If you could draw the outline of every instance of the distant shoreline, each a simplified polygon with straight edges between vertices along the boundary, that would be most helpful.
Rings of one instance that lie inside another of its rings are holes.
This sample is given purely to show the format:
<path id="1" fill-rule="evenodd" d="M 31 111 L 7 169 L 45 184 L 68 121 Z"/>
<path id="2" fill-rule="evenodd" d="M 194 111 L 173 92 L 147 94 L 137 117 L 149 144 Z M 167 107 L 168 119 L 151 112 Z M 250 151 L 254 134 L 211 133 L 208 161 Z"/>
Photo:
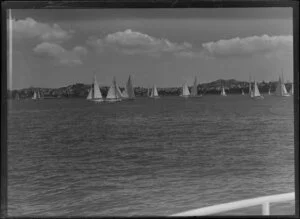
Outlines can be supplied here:
<path id="1" fill-rule="evenodd" d="M 32 97 L 35 90 L 39 90 L 43 94 L 45 99 L 68 98 L 83 98 L 87 96 L 91 85 L 89 84 L 77 83 L 66 87 L 56 88 L 43 88 L 33 87 L 21 89 L 9 90 L 7 92 L 7 99 L 13 99 L 17 96 L 22 99 L 26 99 Z M 249 89 L 249 82 L 243 81 L 237 81 L 233 79 L 227 80 L 220 80 L 222 79 L 207 83 L 198 84 L 197 89 L 198 95 L 215 94 L 220 94 L 221 87 L 224 86 L 227 94 L 241 94 L 242 89 L 246 95 Z M 157 89 L 160 96 L 179 96 L 181 92 L 182 88 L 181 87 L 161 88 L 158 87 Z M 273 93 L 275 90 L 278 82 L 266 82 L 258 82 L 258 87 L 261 93 L 268 93 L 270 88 Z M 134 90 L 136 96 L 147 96 L 148 88 L 136 86 L 135 85 Z M 100 87 L 101 92 L 104 97 L 106 96 L 109 88 L 108 86 Z M 286 83 L 287 90 L 291 89 L 291 83 Z M 120 90 L 123 91 L 125 87 L 120 87 Z M 191 91 L 191 86 L 189 88 Z"/>

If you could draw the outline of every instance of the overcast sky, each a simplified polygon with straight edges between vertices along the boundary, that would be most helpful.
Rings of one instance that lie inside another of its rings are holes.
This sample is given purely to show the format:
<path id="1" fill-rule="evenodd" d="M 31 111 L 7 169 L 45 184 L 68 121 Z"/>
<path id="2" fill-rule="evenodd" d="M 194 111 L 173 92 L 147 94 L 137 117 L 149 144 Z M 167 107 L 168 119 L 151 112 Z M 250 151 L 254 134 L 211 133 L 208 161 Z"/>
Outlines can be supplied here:
<path id="1" fill-rule="evenodd" d="M 283 69 L 285 80 L 292 80 L 293 70 L 292 8 L 286 8 L 201 9 L 188 9 L 54 9 L 12 10 L 13 22 L 13 62 L 12 85 L 13 89 L 24 88 L 31 86 L 44 87 L 61 87 L 76 83 L 91 83 L 95 73 L 100 86 L 111 84 L 112 79 L 115 75 L 119 85 L 123 86 L 131 73 L 135 86 L 149 86 L 154 83 L 159 87 L 179 86 L 186 81 L 191 85 L 196 75 L 199 83 L 212 81 L 221 78 L 226 79 L 249 80 L 249 74 L 258 81 L 263 80 L 268 81 L 277 79 Z"/>

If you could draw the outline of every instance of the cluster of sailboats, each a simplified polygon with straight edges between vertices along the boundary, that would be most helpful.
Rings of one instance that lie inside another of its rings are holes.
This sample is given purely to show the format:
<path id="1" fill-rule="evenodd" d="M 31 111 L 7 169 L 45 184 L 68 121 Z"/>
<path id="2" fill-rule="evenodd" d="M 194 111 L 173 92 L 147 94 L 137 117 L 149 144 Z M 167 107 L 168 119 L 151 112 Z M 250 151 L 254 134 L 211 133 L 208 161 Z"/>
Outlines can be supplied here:
<path id="1" fill-rule="evenodd" d="M 89 91 L 89 93 L 87 97 L 87 100 L 95 102 L 117 102 L 121 101 L 125 99 L 127 100 L 131 100 L 135 98 L 135 95 L 132 82 L 131 76 L 129 76 L 128 80 L 125 87 L 124 91 L 122 93 L 121 91 L 118 85 L 117 86 L 116 78 L 114 77 L 111 85 L 108 91 L 106 98 L 104 98 L 99 87 L 98 83 L 96 79 L 96 77 L 94 74 L 94 78 L 93 83 Z"/>
<path id="2" fill-rule="evenodd" d="M 87 100 L 95 102 L 118 102 L 124 100 L 130 100 L 135 99 L 134 89 L 131 76 L 129 77 L 123 92 L 122 92 L 117 84 L 115 76 L 109 89 L 106 97 L 104 98 L 100 90 L 99 85 L 96 79 L 95 75 L 94 78 L 93 83 L 89 91 L 87 98 Z M 190 97 L 201 97 L 202 95 L 201 93 L 199 96 L 197 88 L 198 86 L 197 80 L 196 76 L 190 93 L 187 82 L 185 82 L 182 86 L 181 92 L 180 96 L 185 98 Z M 286 97 L 293 95 L 293 83 L 289 93 L 287 91 L 283 79 L 280 77 L 274 94 L 277 96 L 281 96 Z M 253 99 L 264 99 L 260 92 L 256 81 L 252 82 L 250 78 L 249 85 L 249 96 Z M 151 89 L 148 88 L 147 96 L 151 98 L 160 98 L 155 83 Z M 224 85 L 223 87 L 222 85 L 220 95 L 223 96 L 227 96 Z M 273 95 L 269 88 L 269 95 Z M 242 90 L 242 95 L 245 95 L 243 88 Z"/>
<path id="3" fill-rule="evenodd" d="M 131 100 L 135 99 L 135 94 L 131 76 L 129 76 L 128 80 L 124 89 L 122 93 L 116 81 L 115 76 L 105 98 L 103 96 L 100 89 L 95 75 L 94 74 L 93 83 L 89 91 L 88 95 L 86 99 L 90 101 L 98 103 L 103 102 L 111 102 L 109 103 L 118 102 L 124 100 Z M 293 84 L 288 93 L 283 78 L 279 76 L 279 78 L 275 92 L 271 94 L 271 88 L 269 88 L 268 94 L 277 96 L 288 97 L 293 95 Z M 187 82 L 182 85 L 181 92 L 179 96 L 186 98 L 195 97 L 200 97 L 203 95 L 198 93 L 198 88 L 197 78 L 196 76 L 193 85 L 190 92 Z M 249 90 L 248 95 L 253 99 L 257 100 L 265 98 L 260 92 L 256 81 L 252 82 L 250 78 L 249 85 Z M 156 85 L 154 84 L 152 88 L 148 88 L 147 95 L 149 98 L 153 98 L 155 99 L 160 98 Z M 39 90 L 35 90 L 32 97 L 33 100 L 40 100 L 44 99 L 43 94 Z M 221 96 L 227 96 L 224 85 L 223 87 L 222 85 L 220 93 Z M 17 93 L 15 99 L 19 100 L 20 98 Z M 243 88 L 241 95 L 245 95 Z"/>
<path id="4" fill-rule="evenodd" d="M 33 95 L 32 98 L 34 100 L 39 100 L 44 99 L 43 96 L 43 95 L 39 90 L 35 90 Z"/>

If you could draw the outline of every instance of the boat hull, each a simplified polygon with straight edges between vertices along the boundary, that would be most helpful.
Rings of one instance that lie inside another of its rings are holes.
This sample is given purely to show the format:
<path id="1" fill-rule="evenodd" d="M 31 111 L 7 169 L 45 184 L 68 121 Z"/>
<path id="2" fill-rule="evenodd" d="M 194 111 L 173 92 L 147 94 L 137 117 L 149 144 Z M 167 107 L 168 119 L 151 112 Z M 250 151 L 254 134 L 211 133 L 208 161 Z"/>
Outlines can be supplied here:
<path id="1" fill-rule="evenodd" d="M 120 99 L 105 99 L 105 102 L 112 103 L 123 101 Z"/>
<path id="2" fill-rule="evenodd" d="M 180 97 L 182 97 L 187 98 L 191 96 L 189 95 L 180 95 Z"/>
<path id="3" fill-rule="evenodd" d="M 250 97 L 254 100 L 261 100 L 265 98 L 262 96 L 253 96 L 255 97 Z"/>
<path id="4" fill-rule="evenodd" d="M 103 102 L 103 99 L 90 99 L 89 101 L 97 103 Z"/>
<path id="5" fill-rule="evenodd" d="M 288 94 L 284 94 L 282 95 L 277 95 L 275 96 L 284 97 L 290 97 L 292 95 Z"/>

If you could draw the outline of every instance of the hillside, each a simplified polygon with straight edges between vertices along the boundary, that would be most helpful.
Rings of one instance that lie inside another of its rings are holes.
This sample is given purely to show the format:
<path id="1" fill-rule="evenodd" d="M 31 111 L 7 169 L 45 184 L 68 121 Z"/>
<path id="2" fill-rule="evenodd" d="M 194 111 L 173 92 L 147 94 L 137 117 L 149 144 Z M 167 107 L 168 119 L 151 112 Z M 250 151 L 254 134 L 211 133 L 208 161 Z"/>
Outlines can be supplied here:
<path id="1" fill-rule="evenodd" d="M 8 98 L 14 98 L 18 94 L 20 98 L 29 98 L 33 96 L 34 90 L 39 89 L 44 96 L 44 98 L 85 98 L 88 94 L 91 85 L 77 83 L 66 87 L 56 88 L 45 88 L 33 87 L 17 90 L 8 91 Z M 246 94 L 249 88 L 248 82 L 244 81 L 238 81 L 233 79 L 225 80 L 220 79 L 215 81 L 207 83 L 203 83 L 198 85 L 198 94 L 219 94 L 222 84 L 225 88 L 227 93 L 241 93 L 242 88 Z M 175 96 L 181 94 L 181 87 L 163 88 L 158 87 L 158 91 L 159 95 L 164 96 Z M 271 92 L 274 92 L 276 88 L 277 82 L 261 82 L 257 84 L 261 93 L 267 93 L 271 86 Z M 147 96 L 147 88 L 139 87 L 135 87 L 134 89 L 136 96 Z M 104 97 L 105 95 L 106 97 L 109 87 L 105 86 L 106 87 L 99 87 Z M 287 83 L 286 87 L 288 91 L 291 87 L 291 83 Z M 125 89 L 122 87 L 119 88 L 123 91 Z M 191 89 L 191 85 L 189 88 Z"/>

